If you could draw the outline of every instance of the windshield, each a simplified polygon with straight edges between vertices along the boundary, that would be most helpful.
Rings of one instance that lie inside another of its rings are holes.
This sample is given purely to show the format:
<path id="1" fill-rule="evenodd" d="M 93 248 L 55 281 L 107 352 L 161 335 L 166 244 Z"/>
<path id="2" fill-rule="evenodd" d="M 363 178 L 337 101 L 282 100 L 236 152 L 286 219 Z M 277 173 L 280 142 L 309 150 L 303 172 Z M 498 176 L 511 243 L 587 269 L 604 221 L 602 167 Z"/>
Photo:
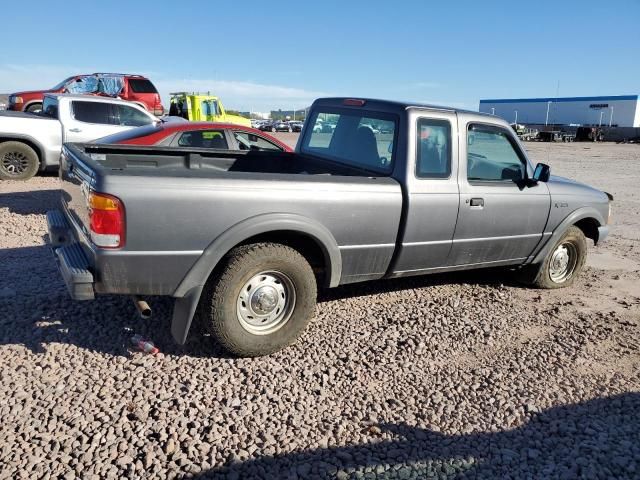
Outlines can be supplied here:
<path id="1" fill-rule="evenodd" d="M 389 114 L 359 110 L 321 107 L 313 113 L 307 122 L 307 129 L 301 147 L 301 151 L 315 156 L 319 156 L 351 166 L 366 169 L 377 173 L 388 174 L 392 171 L 394 159 L 394 139 L 397 128 L 397 118 Z"/>
<path id="2" fill-rule="evenodd" d="M 57 90 L 61 89 L 69 82 L 75 78 L 76 77 L 69 77 L 67 78 L 58 84 L 51 88 L 51 90 Z"/>

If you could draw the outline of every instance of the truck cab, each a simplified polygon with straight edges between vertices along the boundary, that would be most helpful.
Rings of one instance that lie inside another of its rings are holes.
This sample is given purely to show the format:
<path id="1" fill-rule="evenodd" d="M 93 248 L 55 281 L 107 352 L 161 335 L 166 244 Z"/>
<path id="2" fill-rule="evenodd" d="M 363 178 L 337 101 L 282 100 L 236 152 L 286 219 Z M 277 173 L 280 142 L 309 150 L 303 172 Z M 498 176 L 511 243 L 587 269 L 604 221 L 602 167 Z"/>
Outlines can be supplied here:
<path id="1" fill-rule="evenodd" d="M 182 92 L 170 93 L 170 106 L 169 115 L 174 116 L 178 116 L 190 121 L 199 121 L 212 122 L 231 123 L 251 127 L 251 121 L 241 116 L 227 113 L 222 103 L 218 97 L 209 94 Z"/>

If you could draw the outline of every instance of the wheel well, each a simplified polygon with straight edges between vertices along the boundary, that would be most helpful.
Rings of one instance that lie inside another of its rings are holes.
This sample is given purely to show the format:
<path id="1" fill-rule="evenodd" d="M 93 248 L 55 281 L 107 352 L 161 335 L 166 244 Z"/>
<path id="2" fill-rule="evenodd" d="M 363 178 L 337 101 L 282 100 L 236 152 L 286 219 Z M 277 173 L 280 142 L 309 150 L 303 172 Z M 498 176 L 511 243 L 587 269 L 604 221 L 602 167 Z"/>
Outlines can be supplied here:
<path id="1" fill-rule="evenodd" d="M 43 153 L 37 143 L 30 140 L 18 137 L 19 138 L 6 137 L 2 137 L 0 140 L 0 144 L 5 142 L 12 141 L 23 143 L 31 147 L 35 151 L 38 158 L 40 164 L 38 169 L 42 170 L 45 166 L 43 158 Z"/>
<path id="2" fill-rule="evenodd" d="M 245 240 L 236 246 L 258 243 L 276 243 L 288 246 L 296 250 L 305 257 L 311 266 L 317 278 L 318 285 L 323 285 L 328 284 L 329 275 L 327 270 L 328 260 L 323 249 L 317 241 L 310 236 L 296 231 L 277 231 L 273 232 L 268 232 L 256 235 Z"/>
<path id="3" fill-rule="evenodd" d="M 580 220 L 574 224 L 576 227 L 580 228 L 586 237 L 592 239 L 596 244 L 598 241 L 599 233 L 598 231 L 599 223 L 595 218 L 588 217 Z"/>

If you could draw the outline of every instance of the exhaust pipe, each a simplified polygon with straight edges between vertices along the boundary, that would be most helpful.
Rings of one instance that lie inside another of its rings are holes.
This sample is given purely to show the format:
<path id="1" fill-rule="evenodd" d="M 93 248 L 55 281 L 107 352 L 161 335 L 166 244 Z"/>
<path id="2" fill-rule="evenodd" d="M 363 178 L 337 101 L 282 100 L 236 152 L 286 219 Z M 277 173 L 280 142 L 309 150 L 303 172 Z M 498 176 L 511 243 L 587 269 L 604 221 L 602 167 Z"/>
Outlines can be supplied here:
<path id="1" fill-rule="evenodd" d="M 151 318 L 152 312 L 151 308 L 147 302 L 138 296 L 133 296 L 132 298 L 135 306 L 141 318 L 145 320 Z"/>

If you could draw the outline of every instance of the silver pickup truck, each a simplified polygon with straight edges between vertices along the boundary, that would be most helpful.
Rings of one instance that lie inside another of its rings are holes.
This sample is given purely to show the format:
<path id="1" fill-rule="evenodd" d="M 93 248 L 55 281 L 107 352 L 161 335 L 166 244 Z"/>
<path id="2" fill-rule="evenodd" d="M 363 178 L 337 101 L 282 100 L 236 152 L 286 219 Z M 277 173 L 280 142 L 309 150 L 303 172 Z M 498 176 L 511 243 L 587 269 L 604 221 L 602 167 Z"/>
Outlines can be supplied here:
<path id="1" fill-rule="evenodd" d="M 564 178 L 550 176 L 549 167 L 539 163 L 534 169 L 510 125 L 494 116 L 445 108 L 365 99 L 333 98 L 316 100 L 313 104 L 294 153 L 218 151 L 149 147 L 65 144 L 61 167 L 63 211 L 48 212 L 49 234 L 61 273 L 74 300 L 92 300 L 96 294 L 159 295 L 175 297 L 171 330 L 176 342 L 185 343 L 194 316 L 204 322 L 218 343 L 234 355 L 253 356 L 271 353 L 293 342 L 314 315 L 317 289 L 362 281 L 504 265 L 517 270 L 535 287 L 554 288 L 570 285 L 583 268 L 587 252 L 587 237 L 597 244 L 607 237 L 611 195 Z"/>
<path id="2" fill-rule="evenodd" d="M 62 94 L 45 94 L 42 112 L 38 113 L 7 111 L 0 112 L 0 180 L 27 180 L 39 171 L 58 166 L 62 146 L 63 142 L 88 142 L 104 136 L 122 132 L 139 126 L 156 124 L 161 121 L 139 105 L 123 100 L 97 96 Z"/>

